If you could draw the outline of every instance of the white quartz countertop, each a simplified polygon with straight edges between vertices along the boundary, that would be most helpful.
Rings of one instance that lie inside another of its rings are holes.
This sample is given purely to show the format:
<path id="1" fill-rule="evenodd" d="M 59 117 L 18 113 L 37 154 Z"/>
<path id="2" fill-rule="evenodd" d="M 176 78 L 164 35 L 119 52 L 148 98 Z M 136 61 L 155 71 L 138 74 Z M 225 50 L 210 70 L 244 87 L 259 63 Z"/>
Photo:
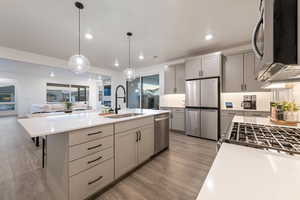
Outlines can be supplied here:
<path id="1" fill-rule="evenodd" d="M 197 200 L 283 200 L 300 200 L 300 156 L 292 156 L 242 146 L 223 143 L 221 147 L 197 198 Z"/>
<path id="2" fill-rule="evenodd" d="M 277 125 L 271 122 L 269 117 L 262 117 L 246 116 L 234 116 L 233 120 L 232 121 L 232 122 L 249 123 L 265 125 L 275 126 L 288 127 L 292 127 L 299 128 L 300 126 L 299 122 L 297 126 L 289 126 Z"/>
<path id="3" fill-rule="evenodd" d="M 99 116 L 99 112 L 90 112 L 67 114 L 54 116 L 38 117 L 29 118 L 23 119 L 19 119 L 18 121 L 24 128 L 28 132 L 31 137 L 44 136 L 66 132 L 79 129 L 92 127 L 102 125 L 116 123 L 129 120 L 146 117 L 152 116 L 170 112 L 166 110 L 160 110 L 138 109 L 127 109 L 118 112 L 121 113 L 143 113 L 143 115 L 139 115 L 131 117 L 121 118 L 117 119 L 107 118 L 103 116 Z"/>

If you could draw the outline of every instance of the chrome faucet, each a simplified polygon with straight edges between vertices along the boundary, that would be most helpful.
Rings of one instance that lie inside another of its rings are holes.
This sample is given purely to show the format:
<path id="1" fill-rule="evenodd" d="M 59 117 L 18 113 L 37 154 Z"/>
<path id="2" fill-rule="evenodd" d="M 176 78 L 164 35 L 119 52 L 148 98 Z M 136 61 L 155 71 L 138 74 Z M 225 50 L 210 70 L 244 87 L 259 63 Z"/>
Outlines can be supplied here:
<path id="1" fill-rule="evenodd" d="M 122 109 L 119 107 L 118 109 L 118 99 L 123 99 L 125 104 L 126 100 L 126 91 L 124 86 L 123 85 L 119 85 L 116 87 L 115 94 L 115 114 L 118 114 L 118 110 Z M 118 97 L 118 89 L 121 88 L 122 88 L 124 92 L 124 97 Z"/>

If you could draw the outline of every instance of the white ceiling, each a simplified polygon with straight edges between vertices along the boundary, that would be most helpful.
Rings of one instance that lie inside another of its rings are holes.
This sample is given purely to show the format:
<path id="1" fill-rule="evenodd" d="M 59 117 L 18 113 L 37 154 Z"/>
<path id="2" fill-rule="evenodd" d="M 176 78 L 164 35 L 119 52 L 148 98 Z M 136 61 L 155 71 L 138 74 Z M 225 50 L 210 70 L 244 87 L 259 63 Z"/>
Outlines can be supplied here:
<path id="1" fill-rule="evenodd" d="M 82 53 L 89 58 L 93 66 L 112 68 L 115 58 L 119 59 L 121 69 L 125 67 L 128 62 L 128 45 L 125 34 L 130 30 L 134 35 L 133 39 L 135 66 L 140 67 L 164 62 L 210 49 L 217 49 L 232 46 L 250 41 L 252 29 L 257 18 L 258 0 L 82 0 L 86 7 L 82 13 L 82 33 L 91 32 L 94 36 L 94 40 L 88 41 L 82 35 Z M 77 11 L 74 6 L 75 0 L 0 0 L 0 46 L 8 47 L 67 60 L 73 54 L 77 52 Z M 209 33 L 214 34 L 214 39 L 206 42 L 205 35 Z M 141 50 L 144 54 L 146 60 L 138 61 L 138 55 Z M 157 60 L 152 58 L 158 56 Z"/>

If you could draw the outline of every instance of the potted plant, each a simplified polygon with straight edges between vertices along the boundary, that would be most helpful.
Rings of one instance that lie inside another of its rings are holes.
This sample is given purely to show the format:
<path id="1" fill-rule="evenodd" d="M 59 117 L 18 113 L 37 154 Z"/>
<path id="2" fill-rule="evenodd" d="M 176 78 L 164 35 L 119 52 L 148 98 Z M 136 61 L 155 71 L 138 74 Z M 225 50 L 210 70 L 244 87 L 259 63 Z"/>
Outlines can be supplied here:
<path id="1" fill-rule="evenodd" d="M 297 119 L 298 117 L 298 113 L 297 113 L 299 109 L 298 109 L 297 105 L 293 102 L 284 102 L 283 106 L 284 112 L 284 120 L 287 121 L 291 121 L 291 122 L 299 120 Z"/>
<path id="2" fill-rule="evenodd" d="M 73 106 L 72 102 L 66 101 L 65 104 L 65 111 L 63 112 L 68 113 L 72 113 L 72 106 Z"/>

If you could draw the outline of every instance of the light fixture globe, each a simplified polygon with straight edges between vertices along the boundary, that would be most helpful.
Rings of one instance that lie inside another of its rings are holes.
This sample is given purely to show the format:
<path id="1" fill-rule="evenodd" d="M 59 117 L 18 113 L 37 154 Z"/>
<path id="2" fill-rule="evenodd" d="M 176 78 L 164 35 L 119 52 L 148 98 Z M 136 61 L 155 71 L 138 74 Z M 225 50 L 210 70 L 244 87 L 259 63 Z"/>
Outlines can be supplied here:
<path id="1" fill-rule="evenodd" d="M 124 75 L 126 79 L 126 81 L 129 81 L 130 82 L 134 80 L 135 78 L 135 70 L 131 67 L 129 67 L 124 70 Z"/>
<path id="2" fill-rule="evenodd" d="M 90 63 L 89 61 L 85 56 L 81 55 L 74 55 L 70 57 L 69 62 L 68 64 L 71 69 L 74 73 L 79 74 L 87 72 L 90 68 Z"/>

